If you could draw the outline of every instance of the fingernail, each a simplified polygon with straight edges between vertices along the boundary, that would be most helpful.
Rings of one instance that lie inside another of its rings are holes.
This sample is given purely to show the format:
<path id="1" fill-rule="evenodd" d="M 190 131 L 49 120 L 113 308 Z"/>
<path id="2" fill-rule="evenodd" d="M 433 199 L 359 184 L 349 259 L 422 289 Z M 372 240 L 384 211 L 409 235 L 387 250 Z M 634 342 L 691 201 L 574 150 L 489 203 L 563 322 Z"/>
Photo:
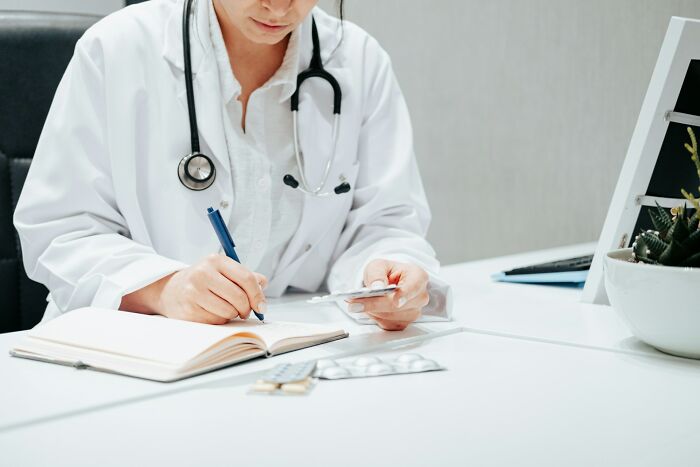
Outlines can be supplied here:
<path id="1" fill-rule="evenodd" d="M 406 297 L 400 297 L 398 301 L 398 308 L 402 308 L 407 302 L 408 301 Z"/>
<path id="2" fill-rule="evenodd" d="M 267 306 L 266 302 L 260 302 L 257 306 L 257 307 L 256 311 L 261 314 L 266 314 L 267 312 Z"/>
<path id="3" fill-rule="evenodd" d="M 371 289 L 381 289 L 386 287 L 386 285 L 384 281 L 380 280 L 375 280 L 377 281 L 372 282 L 370 286 Z"/>
<path id="4" fill-rule="evenodd" d="M 348 307 L 348 311 L 352 313 L 359 313 L 364 311 L 364 305 L 360 303 L 350 303 Z"/>

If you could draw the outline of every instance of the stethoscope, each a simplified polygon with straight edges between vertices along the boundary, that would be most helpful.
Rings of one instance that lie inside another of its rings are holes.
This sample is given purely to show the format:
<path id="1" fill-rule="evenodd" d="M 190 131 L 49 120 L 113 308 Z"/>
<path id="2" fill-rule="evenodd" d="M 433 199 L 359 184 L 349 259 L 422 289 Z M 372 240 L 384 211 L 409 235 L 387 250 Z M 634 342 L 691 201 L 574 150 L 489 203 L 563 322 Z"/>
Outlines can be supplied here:
<path id="1" fill-rule="evenodd" d="M 301 183 L 291 174 L 286 174 L 283 178 L 284 184 L 294 189 L 298 189 L 309 196 L 324 197 L 334 194 L 341 194 L 349 192 L 351 188 L 350 184 L 341 177 L 341 183 L 330 192 L 324 191 L 336 153 L 342 95 L 341 89 L 335 77 L 324 69 L 321 58 L 319 38 L 315 21 L 312 17 L 312 34 L 313 50 L 310 66 L 298 75 L 296 89 L 291 98 L 291 106 L 293 126 L 293 143 L 296 162 L 300 173 Z M 299 147 L 298 121 L 299 89 L 304 81 L 316 77 L 328 82 L 333 90 L 333 106 L 332 151 L 326 163 L 321 183 L 314 188 L 310 186 L 305 175 L 303 155 Z M 178 176 L 182 184 L 189 189 L 199 191 L 207 189 L 214 183 L 216 176 L 216 168 L 211 158 L 200 151 L 200 146 L 194 97 L 190 47 L 190 13 L 193 0 L 185 0 L 183 12 L 183 47 L 186 89 L 191 141 L 191 153 L 182 158 L 178 165 Z"/>

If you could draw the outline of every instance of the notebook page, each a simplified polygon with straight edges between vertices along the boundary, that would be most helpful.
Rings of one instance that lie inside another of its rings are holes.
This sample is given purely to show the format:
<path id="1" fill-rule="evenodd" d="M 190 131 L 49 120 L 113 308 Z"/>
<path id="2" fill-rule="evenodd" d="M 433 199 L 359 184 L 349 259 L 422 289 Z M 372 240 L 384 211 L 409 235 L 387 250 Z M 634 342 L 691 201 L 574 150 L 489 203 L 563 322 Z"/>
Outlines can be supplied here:
<path id="1" fill-rule="evenodd" d="M 267 349 L 271 349 L 282 340 L 293 338 L 308 338 L 309 343 L 320 339 L 321 336 L 342 334 L 345 332 L 340 325 L 329 325 L 309 324 L 293 322 L 271 321 L 266 320 L 264 323 L 257 322 L 253 324 L 250 320 L 248 322 L 254 325 L 249 327 L 249 331 L 258 335 L 265 344 Z"/>
<path id="2" fill-rule="evenodd" d="M 150 360 L 181 365 L 218 342 L 246 328 L 245 322 L 235 321 L 223 326 L 210 325 L 165 318 L 161 316 L 146 315 L 121 311 L 93 308 L 82 308 L 64 314 L 29 331 L 29 336 L 67 344 L 127 355 Z"/>

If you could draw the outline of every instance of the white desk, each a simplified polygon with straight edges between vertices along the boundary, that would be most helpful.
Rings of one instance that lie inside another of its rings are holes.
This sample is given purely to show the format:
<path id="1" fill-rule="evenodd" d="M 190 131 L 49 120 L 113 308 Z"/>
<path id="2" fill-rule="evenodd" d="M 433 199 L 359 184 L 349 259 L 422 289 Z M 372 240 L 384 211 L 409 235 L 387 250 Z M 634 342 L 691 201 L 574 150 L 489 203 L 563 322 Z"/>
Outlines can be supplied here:
<path id="1" fill-rule="evenodd" d="M 503 335 L 522 336 L 569 345 L 575 345 L 628 353 L 648 354 L 664 358 L 663 354 L 633 338 L 631 333 L 609 306 L 585 304 L 580 302 L 582 288 L 545 285 L 498 283 L 491 282 L 490 274 L 515 267 L 592 253 L 596 247 L 594 243 L 579 245 L 467 263 L 445 267 L 441 275 L 453 285 L 455 297 L 455 317 L 459 323 L 471 329 Z"/>
<path id="2" fill-rule="evenodd" d="M 160 395 L 182 391 L 195 386 L 244 374 L 264 372 L 276 363 L 304 361 L 342 354 L 354 355 L 390 341 L 412 337 L 427 336 L 430 332 L 460 327 L 457 323 L 429 323 L 413 326 L 400 333 L 386 333 L 375 326 L 357 325 L 333 305 L 316 305 L 311 309 L 305 302 L 306 297 L 293 296 L 271 302 L 268 314 L 279 320 L 325 323 L 338 322 L 351 334 L 349 338 L 279 356 L 273 360 L 261 359 L 174 383 L 167 384 L 91 371 L 81 370 L 6 356 L 15 341 L 21 337 L 21 333 L 0 334 L 0 372 L 3 382 L 0 386 L 0 447 L 4 431 L 21 427 L 30 427 L 43 422 L 67 416 L 75 416 L 100 408 L 120 406 L 131 401 L 154 398 Z"/>
<path id="3" fill-rule="evenodd" d="M 162 384 L 8 358 L 0 360 L 0 451 L 4 465 L 95 465 L 110 465 L 170 463 L 174 465 L 228 465 L 247 462 L 262 465 L 335 463 L 342 465 L 370 464 L 437 465 L 472 463 L 476 465 L 691 465 L 698 460 L 700 438 L 700 363 L 663 356 L 634 341 L 609 308 L 578 304 L 579 289 L 491 284 L 487 275 L 500 269 L 585 252 L 591 245 L 446 267 L 445 275 L 455 286 L 457 323 L 422 325 L 400 334 L 378 332 L 377 328 L 349 326 L 352 338 L 284 356 L 272 361 L 258 361 L 173 384 Z M 320 383 L 311 395 L 300 398 L 252 396 L 244 394 L 259 372 L 284 359 L 294 361 L 362 351 L 366 346 L 397 338 L 453 328 L 458 324 L 482 331 L 448 335 L 416 345 L 413 349 L 446 365 L 450 369 L 443 373 Z M 345 320 L 341 313 L 331 308 L 309 311 L 298 300 L 286 306 L 284 319 L 307 319 L 323 322 Z M 0 345 L 7 348 L 15 335 L 0 336 Z M 330 460 L 336 447 L 343 452 Z"/>

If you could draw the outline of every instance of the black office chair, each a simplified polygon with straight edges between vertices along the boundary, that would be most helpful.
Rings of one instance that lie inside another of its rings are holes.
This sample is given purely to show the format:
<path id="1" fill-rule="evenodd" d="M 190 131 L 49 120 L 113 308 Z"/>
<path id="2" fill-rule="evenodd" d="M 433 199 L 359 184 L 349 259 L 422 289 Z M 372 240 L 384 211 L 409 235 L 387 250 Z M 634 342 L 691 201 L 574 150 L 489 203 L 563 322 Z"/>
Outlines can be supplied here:
<path id="1" fill-rule="evenodd" d="M 45 120 L 57 86 L 73 53 L 75 44 L 85 31 L 101 17 L 97 16 L 32 12 L 0 11 L 0 296 L 0 333 L 27 329 L 35 325 L 42 317 L 48 292 L 45 287 L 27 278 L 22 262 L 19 240 L 12 222 L 13 213 L 24 182 Z"/>

